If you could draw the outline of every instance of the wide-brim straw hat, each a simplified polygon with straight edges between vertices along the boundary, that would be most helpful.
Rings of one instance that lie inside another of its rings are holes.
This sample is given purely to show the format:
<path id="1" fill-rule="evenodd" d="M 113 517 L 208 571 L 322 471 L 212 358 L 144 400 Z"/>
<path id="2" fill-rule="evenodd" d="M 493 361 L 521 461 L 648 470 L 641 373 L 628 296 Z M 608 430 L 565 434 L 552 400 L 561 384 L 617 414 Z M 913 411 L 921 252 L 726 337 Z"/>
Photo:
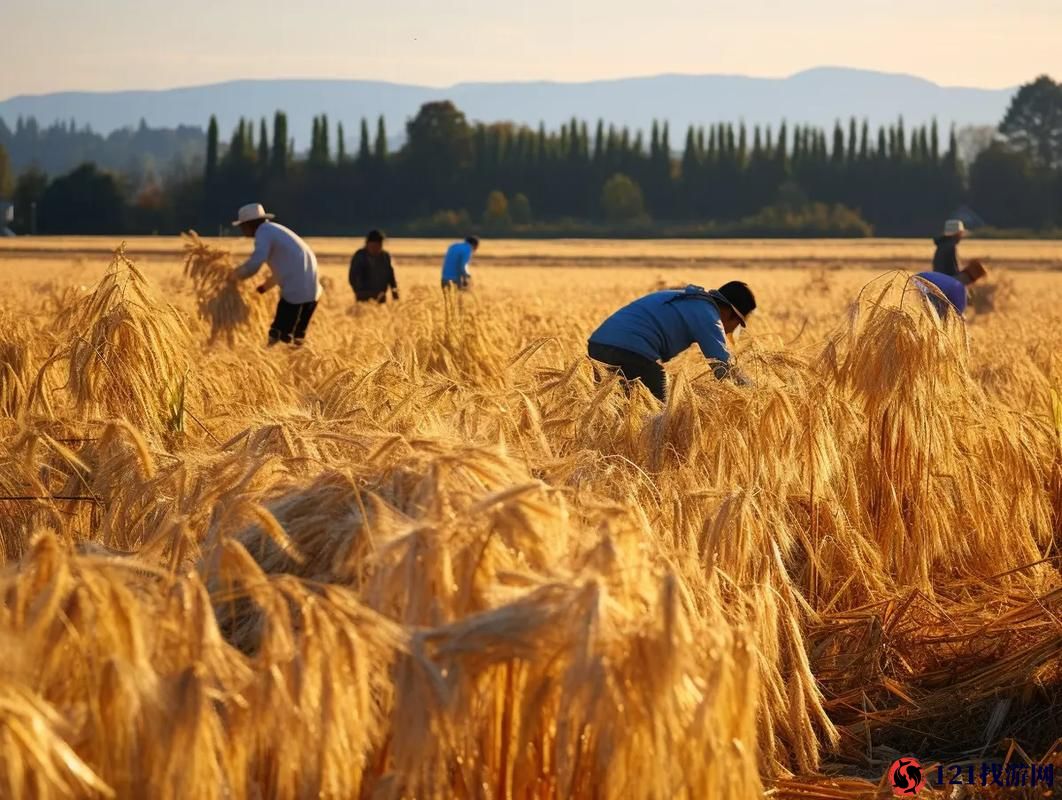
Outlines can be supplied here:
<path id="1" fill-rule="evenodd" d="M 966 229 L 963 221 L 958 219 L 950 219 L 945 222 L 944 229 L 944 235 L 947 236 L 961 235 L 965 233 Z"/>
<path id="2" fill-rule="evenodd" d="M 267 213 L 262 205 L 258 203 L 243 205 L 238 212 L 237 219 L 231 223 L 234 226 L 238 226 L 244 223 L 262 220 L 270 220 L 275 218 L 275 214 Z"/>

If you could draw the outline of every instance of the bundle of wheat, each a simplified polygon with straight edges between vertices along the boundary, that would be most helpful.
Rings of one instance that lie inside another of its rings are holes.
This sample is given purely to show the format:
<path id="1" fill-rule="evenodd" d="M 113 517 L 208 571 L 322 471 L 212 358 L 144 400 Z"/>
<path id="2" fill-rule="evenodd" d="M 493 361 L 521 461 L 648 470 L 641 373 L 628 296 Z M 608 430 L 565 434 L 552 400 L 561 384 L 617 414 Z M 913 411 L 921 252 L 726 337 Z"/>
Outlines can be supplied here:
<path id="1" fill-rule="evenodd" d="M 264 331 L 269 323 L 269 313 L 264 300 L 248 285 L 233 280 L 233 260 L 230 252 L 213 246 L 201 239 L 194 230 L 183 234 L 185 255 L 184 274 L 191 279 L 198 298 L 198 310 L 201 317 L 211 325 L 211 341 L 223 336 L 230 344 L 235 342 L 238 334 L 249 329 Z"/>
<path id="2" fill-rule="evenodd" d="M 0 309 L 0 330 L 4 330 L 4 337 L 0 344 L 0 415 L 15 417 L 25 410 L 33 378 L 34 338 L 31 326 Z"/>
<path id="3" fill-rule="evenodd" d="M 188 370 L 188 348 L 187 329 L 179 312 L 155 299 L 144 276 L 126 256 L 122 246 L 115 253 L 109 269 L 95 289 L 66 310 L 56 321 L 65 345 L 40 368 L 33 390 L 36 397 L 46 394 L 50 366 L 57 361 L 65 361 L 67 368 L 66 393 L 72 402 L 74 413 L 83 419 L 91 417 L 125 418 L 135 425 L 158 434 L 178 431 L 182 425 L 182 386 Z"/>

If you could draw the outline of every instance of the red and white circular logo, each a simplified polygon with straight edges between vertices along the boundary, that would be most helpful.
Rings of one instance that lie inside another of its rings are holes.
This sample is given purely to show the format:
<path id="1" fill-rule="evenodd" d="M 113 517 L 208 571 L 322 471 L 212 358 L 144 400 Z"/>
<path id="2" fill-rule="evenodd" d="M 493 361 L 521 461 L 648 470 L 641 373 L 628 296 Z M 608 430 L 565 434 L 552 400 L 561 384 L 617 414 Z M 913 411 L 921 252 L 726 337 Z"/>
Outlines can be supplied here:
<path id="1" fill-rule="evenodd" d="M 913 797 L 924 787 L 925 781 L 918 759 L 905 757 L 896 760 L 891 766 L 888 773 L 888 779 L 894 795 L 901 797 Z"/>

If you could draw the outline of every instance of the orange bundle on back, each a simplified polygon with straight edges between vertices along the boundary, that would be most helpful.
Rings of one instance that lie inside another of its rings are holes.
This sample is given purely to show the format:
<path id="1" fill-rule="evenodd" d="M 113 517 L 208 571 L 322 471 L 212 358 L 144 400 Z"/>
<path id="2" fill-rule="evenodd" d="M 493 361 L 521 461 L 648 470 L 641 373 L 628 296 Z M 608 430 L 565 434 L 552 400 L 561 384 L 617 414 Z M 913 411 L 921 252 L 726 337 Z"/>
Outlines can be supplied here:
<path id="1" fill-rule="evenodd" d="M 248 287 L 231 279 L 233 269 L 232 256 L 229 251 L 210 245 L 201 239 L 194 230 L 181 235 L 185 240 L 185 257 L 184 274 L 191 279 L 198 298 L 198 314 L 211 325 L 211 341 L 223 335 L 231 344 L 241 328 L 253 327 L 264 329 L 268 323 L 268 311 L 263 301 Z"/>

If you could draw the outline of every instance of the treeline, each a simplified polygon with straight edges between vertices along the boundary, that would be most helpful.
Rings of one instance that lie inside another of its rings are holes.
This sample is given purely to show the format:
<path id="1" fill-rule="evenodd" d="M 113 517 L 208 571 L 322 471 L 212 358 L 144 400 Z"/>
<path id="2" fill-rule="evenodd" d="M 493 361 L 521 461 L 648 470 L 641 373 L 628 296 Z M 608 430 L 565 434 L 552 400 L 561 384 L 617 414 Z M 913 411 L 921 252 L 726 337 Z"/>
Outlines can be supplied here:
<path id="1" fill-rule="evenodd" d="M 575 118 L 555 132 L 503 123 L 471 124 L 449 101 L 425 104 L 407 126 L 405 144 L 397 153 L 389 154 L 383 120 L 361 122 L 354 148 L 346 148 L 346 132 L 322 116 L 315 121 L 312 144 L 304 160 L 296 160 L 288 141 L 285 115 L 278 112 L 271 124 L 241 122 L 227 143 L 220 142 L 214 121 L 208 130 L 203 222 L 218 218 L 247 197 L 263 197 L 294 225 L 329 233 L 380 224 L 428 233 L 471 225 L 501 232 L 533 226 L 576 229 L 583 223 L 640 227 L 724 225 L 754 218 L 770 208 L 836 221 L 836 207 L 848 208 L 842 232 L 857 235 L 873 226 L 883 231 L 928 231 L 963 199 L 964 186 L 953 140 L 942 150 L 936 126 L 907 133 L 901 122 L 872 136 L 865 123 L 831 132 L 782 124 L 775 130 L 727 124 L 687 130 L 681 156 L 675 153 L 667 123 L 654 124 L 647 136 L 598 121 L 593 127 Z"/>
<path id="2" fill-rule="evenodd" d="M 202 127 L 182 126 L 175 129 L 150 127 L 143 121 L 137 126 L 114 131 L 104 137 L 87 126 L 78 127 L 76 121 L 58 122 L 43 128 L 33 116 L 25 119 L 19 117 L 12 128 L 0 118 L 0 145 L 7 153 L 12 169 L 17 173 L 33 167 L 50 175 L 63 174 L 85 163 L 93 163 L 103 169 L 120 173 L 131 185 L 137 185 L 154 176 L 167 177 L 194 164 L 201 166 L 205 144 L 205 135 Z"/>
<path id="3" fill-rule="evenodd" d="M 297 155 L 282 111 L 271 120 L 242 121 L 224 141 L 213 118 L 207 130 L 202 174 L 139 191 L 135 198 L 118 186 L 104 190 L 108 177 L 86 167 L 49 183 L 38 173 L 23 175 L 16 190 L 16 224 L 26 231 L 31 208 L 38 208 L 37 229 L 43 232 L 103 232 L 101 226 L 134 232 L 173 231 L 191 227 L 210 233 L 230 219 L 235 207 L 258 198 L 303 233 L 350 235 L 372 226 L 386 226 L 392 233 L 451 234 L 473 229 L 500 235 L 600 235 L 628 232 L 640 235 L 926 235 L 937 230 L 943 218 L 965 203 L 994 228 L 1039 231 L 1062 227 L 1062 87 L 1045 76 L 1021 88 L 1000 126 L 998 139 L 965 165 L 959 159 L 955 133 L 930 126 L 907 129 L 902 120 L 874 130 L 854 118 L 827 131 L 803 126 L 753 127 L 727 123 L 686 130 L 677 150 L 667 123 L 654 124 L 648 134 L 574 119 L 553 132 L 505 123 L 473 124 L 451 102 L 426 103 L 407 124 L 402 148 L 391 153 L 382 117 L 352 133 L 319 116 L 308 153 Z M 106 202 L 84 202 L 94 193 L 107 196 Z"/>

